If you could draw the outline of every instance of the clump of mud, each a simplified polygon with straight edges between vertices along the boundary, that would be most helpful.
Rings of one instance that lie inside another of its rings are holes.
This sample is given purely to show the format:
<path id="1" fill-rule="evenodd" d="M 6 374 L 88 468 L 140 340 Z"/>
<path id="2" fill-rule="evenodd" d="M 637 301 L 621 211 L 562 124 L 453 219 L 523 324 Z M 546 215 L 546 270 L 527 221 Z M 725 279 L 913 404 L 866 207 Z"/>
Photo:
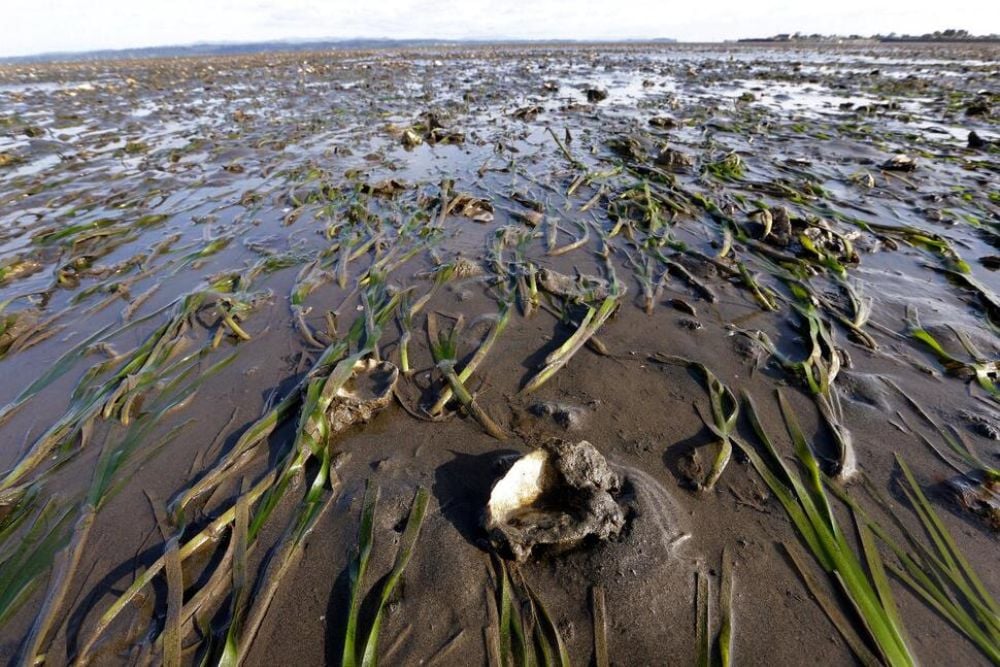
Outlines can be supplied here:
<path id="1" fill-rule="evenodd" d="M 538 417 L 548 417 L 557 425 L 566 430 L 576 430 L 581 429 L 586 419 L 587 412 L 584 408 L 574 405 L 553 401 L 538 401 L 530 407 L 531 413 Z"/>
<path id="2" fill-rule="evenodd" d="M 621 477 L 611 470 L 606 460 L 590 442 L 582 441 L 576 443 L 554 438 L 546 441 L 540 448 L 517 460 L 508 472 L 494 486 L 486 509 L 485 526 L 494 547 L 501 552 L 508 552 L 517 561 L 526 560 L 535 548 L 562 550 L 573 548 L 589 537 L 604 541 L 621 532 L 625 522 L 625 513 L 615 498 L 622 485 Z"/>

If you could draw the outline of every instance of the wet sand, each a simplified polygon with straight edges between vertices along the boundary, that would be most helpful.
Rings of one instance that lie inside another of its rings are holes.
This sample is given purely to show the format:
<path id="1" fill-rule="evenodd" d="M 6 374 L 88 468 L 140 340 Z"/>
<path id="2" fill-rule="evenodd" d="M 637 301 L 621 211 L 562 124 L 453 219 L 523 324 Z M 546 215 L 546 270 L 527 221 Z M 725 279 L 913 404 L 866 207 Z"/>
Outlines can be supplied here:
<path id="1" fill-rule="evenodd" d="M 738 447 L 712 490 L 701 489 L 718 447 L 702 372 L 661 361 L 665 354 L 703 364 L 734 392 L 752 395 L 761 421 L 791 466 L 795 459 L 774 390 L 788 398 L 824 470 L 836 477 L 844 458 L 799 361 L 818 354 L 817 368 L 840 367 L 828 393 L 855 450 L 858 473 L 838 482 L 870 512 L 879 510 L 865 479 L 909 530 L 921 534 L 894 456 L 901 455 L 989 592 L 1000 591 L 995 508 L 977 513 L 957 502 L 948 480 L 998 465 L 1000 430 L 996 359 L 1000 359 L 1000 249 L 998 47 L 911 45 L 867 48 L 581 46 L 331 53 L 4 66 L 0 68 L 0 332 L 0 470 L 6 471 L 0 498 L 0 659 L 15 663 L 71 552 L 78 556 L 44 642 L 47 664 L 160 662 L 172 584 L 161 572 L 91 645 L 98 619 L 143 571 L 233 508 L 242 494 L 285 468 L 301 446 L 303 389 L 347 353 L 368 348 L 397 365 L 407 330 L 409 367 L 390 406 L 323 444 L 336 472 L 321 488 L 321 510 L 275 593 L 244 664 L 340 663 L 365 482 L 380 488 L 361 624 L 369 624 L 418 486 L 430 490 L 430 505 L 416 549 L 383 619 L 382 664 L 487 664 L 495 573 L 481 515 L 491 487 L 511 462 L 547 436 L 590 441 L 622 477 L 626 527 L 612 540 L 511 565 L 550 611 L 574 665 L 595 660 L 592 589 L 605 591 L 612 665 L 687 664 L 696 662 L 696 576 L 711 582 L 714 631 L 723 557 L 733 570 L 733 658 L 739 664 L 853 664 L 852 651 L 802 581 L 783 544 L 804 545 L 781 505 Z M 204 623 L 182 626 L 185 664 L 220 655 L 231 616 L 233 539 L 228 525 L 182 565 L 184 600 Z M 505 308 L 510 320 L 467 386 L 507 438 L 498 441 L 455 401 L 440 420 L 425 415 L 445 386 L 427 339 L 429 312 L 449 331 L 456 317 L 458 369 L 469 360 Z M 600 298 L 565 299 L 530 286 L 542 270 L 604 279 L 618 304 L 595 338 L 537 391 L 521 391 Z M 896 578 L 891 585 L 915 654 L 923 664 L 990 664 L 988 658 Z M 247 591 L 302 512 L 324 456 L 318 448 L 291 481 L 247 548 Z M 271 433 L 240 459 L 240 469 L 177 512 L 176 499 L 211 474 L 263 414 L 290 405 Z M 982 465 L 955 456 L 915 406 L 962 437 Z M 807 556 L 812 573 L 859 629 L 861 623 L 829 577 Z M 574 408 L 569 425 L 538 412 L 540 401 Z M 737 426 L 740 437 L 759 448 L 744 404 Z M 851 544 L 858 542 L 849 510 L 836 508 Z M 86 538 L 76 526 L 90 505 L 96 509 Z M 816 320 L 833 344 L 810 337 Z M 214 585 L 218 594 L 202 605 L 197 595 Z"/>

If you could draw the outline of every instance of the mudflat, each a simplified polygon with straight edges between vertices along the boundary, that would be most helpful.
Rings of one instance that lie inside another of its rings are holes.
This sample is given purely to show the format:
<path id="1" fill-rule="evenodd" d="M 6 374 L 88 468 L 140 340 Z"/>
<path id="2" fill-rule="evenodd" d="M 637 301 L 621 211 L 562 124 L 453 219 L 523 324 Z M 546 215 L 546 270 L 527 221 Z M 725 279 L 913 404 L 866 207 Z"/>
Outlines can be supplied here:
<path id="1" fill-rule="evenodd" d="M 0 65 L 0 566 L 0 660 L 13 663 L 438 664 L 987 664 L 1000 662 L 997 549 L 1000 436 L 1000 45 L 522 45 Z"/>

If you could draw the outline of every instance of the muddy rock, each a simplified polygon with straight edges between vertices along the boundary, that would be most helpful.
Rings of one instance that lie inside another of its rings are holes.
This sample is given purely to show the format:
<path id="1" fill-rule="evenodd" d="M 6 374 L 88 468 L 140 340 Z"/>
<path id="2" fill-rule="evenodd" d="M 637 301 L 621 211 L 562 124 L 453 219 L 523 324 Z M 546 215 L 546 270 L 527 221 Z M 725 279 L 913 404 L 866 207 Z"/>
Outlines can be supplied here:
<path id="1" fill-rule="evenodd" d="M 984 96 L 980 96 L 967 105 L 965 112 L 967 116 L 976 116 L 987 117 L 991 115 L 991 108 L 988 99 Z"/>
<path id="2" fill-rule="evenodd" d="M 423 143 L 423 137 L 416 132 L 412 128 L 408 128 L 403 131 L 401 140 L 405 148 L 412 148 Z"/>
<path id="3" fill-rule="evenodd" d="M 475 222 L 486 223 L 492 222 L 494 218 L 494 207 L 490 201 L 464 193 L 460 193 L 454 197 L 447 207 L 447 213 L 458 215 L 471 219 Z"/>
<path id="4" fill-rule="evenodd" d="M 543 112 L 543 108 L 537 105 L 529 105 L 515 110 L 511 115 L 513 118 L 525 121 L 530 121 L 535 119 L 539 114 Z"/>
<path id="5" fill-rule="evenodd" d="M 523 223 L 529 227 L 534 228 L 543 223 L 545 218 L 543 214 L 534 210 L 529 210 L 527 211 L 516 211 L 511 214 L 512 218 Z"/>
<path id="6" fill-rule="evenodd" d="M 810 226 L 803 230 L 802 235 L 811 243 L 813 247 L 821 249 L 827 253 L 837 257 L 840 261 L 848 263 L 856 263 L 858 259 L 852 248 L 845 244 L 844 239 L 830 231 L 828 224 L 824 221 L 813 222 Z"/>
<path id="7" fill-rule="evenodd" d="M 985 438 L 1000 442 L 1000 423 L 981 414 L 975 413 L 964 409 L 960 414 L 961 418 L 965 421 L 971 431 Z"/>
<path id="8" fill-rule="evenodd" d="M 548 417 L 565 430 L 577 430 L 583 427 L 587 412 L 584 408 L 564 403 L 549 401 L 539 401 L 532 405 L 530 409 L 531 413 L 539 417 Z"/>
<path id="9" fill-rule="evenodd" d="M 526 195 L 520 192 L 513 192 L 511 195 L 511 199 L 523 206 L 533 211 L 540 213 L 545 213 L 545 205 L 541 202 Z"/>
<path id="10" fill-rule="evenodd" d="M 642 161 L 646 159 L 647 149 L 637 137 L 627 135 L 614 138 L 608 141 L 608 145 L 611 150 L 619 156 L 625 159 L 636 161 Z"/>
<path id="11" fill-rule="evenodd" d="M 0 356 L 6 354 L 11 348 L 16 346 L 20 339 L 34 330 L 40 320 L 39 313 L 36 309 L 31 308 L 20 312 L 8 314 L 0 313 Z"/>
<path id="12" fill-rule="evenodd" d="M 362 191 L 368 194 L 389 198 L 394 197 L 408 188 L 407 184 L 402 181 L 395 179 L 384 179 L 371 184 L 366 183 L 362 185 Z"/>
<path id="13" fill-rule="evenodd" d="M 427 138 L 428 143 L 435 144 L 462 144 L 465 140 L 465 133 L 449 128 L 435 128 L 428 133 Z"/>
<path id="14" fill-rule="evenodd" d="M 902 154 L 894 156 L 883 163 L 881 169 L 888 171 L 911 172 L 915 170 L 917 166 L 917 162 L 915 158 Z"/>
<path id="15" fill-rule="evenodd" d="M 462 144 L 465 139 L 464 133 L 451 128 L 447 117 L 439 112 L 431 111 L 425 111 L 419 115 L 415 123 L 402 129 L 391 127 L 392 131 L 401 133 L 401 140 L 405 148 L 411 149 L 425 142 L 429 144 Z"/>
<path id="16" fill-rule="evenodd" d="M 991 271 L 995 271 L 1000 270 L 1000 256 L 994 255 L 986 255 L 988 256 L 983 256 L 978 259 L 979 263 L 985 268 Z"/>
<path id="17" fill-rule="evenodd" d="M 651 126 L 663 129 L 675 129 L 678 125 L 677 121 L 672 118 L 664 116 L 658 116 L 650 118 L 649 123 Z"/>
<path id="18" fill-rule="evenodd" d="M 771 217 L 771 231 L 765 238 L 775 246 L 786 247 L 791 243 L 793 236 L 793 231 L 790 217 L 788 209 L 782 205 L 769 210 Z"/>
<path id="19" fill-rule="evenodd" d="M 600 88 L 593 87 L 585 89 L 585 92 L 588 102 L 595 103 L 605 100 L 608 96 L 608 91 Z"/>
<path id="20" fill-rule="evenodd" d="M 22 161 L 21 157 L 13 153 L 7 152 L 0 152 L 0 168 L 11 166 L 18 164 Z"/>
<path id="21" fill-rule="evenodd" d="M 1000 480 L 982 471 L 977 471 L 969 475 L 960 475 L 948 481 L 946 485 L 956 502 L 965 510 L 979 517 L 995 532 L 1000 532 Z"/>
<path id="22" fill-rule="evenodd" d="M 453 274 L 456 278 L 463 279 L 479 276 L 483 274 L 484 270 L 480 264 L 464 256 L 458 255 L 453 262 Z"/>
<path id="23" fill-rule="evenodd" d="M 672 171 L 681 171 L 689 168 L 694 165 L 694 159 L 690 156 L 680 151 L 670 148 L 663 148 L 656 157 L 655 163 L 659 166 Z"/>
<path id="24" fill-rule="evenodd" d="M 597 449 L 587 441 L 571 442 L 554 438 L 545 442 L 542 447 L 517 460 L 507 473 L 494 485 L 486 510 L 484 524 L 494 549 L 519 561 L 527 559 L 535 549 L 564 550 L 577 546 L 587 538 L 605 540 L 620 533 L 625 523 L 625 513 L 613 496 L 621 487 L 621 480 Z"/>

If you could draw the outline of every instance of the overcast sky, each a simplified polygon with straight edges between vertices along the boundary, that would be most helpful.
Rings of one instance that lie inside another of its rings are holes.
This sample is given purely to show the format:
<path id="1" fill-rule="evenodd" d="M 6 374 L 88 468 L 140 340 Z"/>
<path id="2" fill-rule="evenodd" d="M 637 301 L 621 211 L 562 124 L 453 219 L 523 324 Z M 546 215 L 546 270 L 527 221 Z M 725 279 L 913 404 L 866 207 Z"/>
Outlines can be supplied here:
<path id="1" fill-rule="evenodd" d="M 949 28 L 964 28 L 976 33 L 1000 32 L 1000 0 L 837 0 L 818 2 L 798 0 L 511 0 L 155 0 L 0 0 L 0 55 L 23 55 L 44 52 L 184 44 L 204 42 L 356 37 L 441 38 L 554 38 L 599 39 L 671 37 L 688 41 L 711 41 L 798 31 L 809 33 L 920 33 Z"/>

